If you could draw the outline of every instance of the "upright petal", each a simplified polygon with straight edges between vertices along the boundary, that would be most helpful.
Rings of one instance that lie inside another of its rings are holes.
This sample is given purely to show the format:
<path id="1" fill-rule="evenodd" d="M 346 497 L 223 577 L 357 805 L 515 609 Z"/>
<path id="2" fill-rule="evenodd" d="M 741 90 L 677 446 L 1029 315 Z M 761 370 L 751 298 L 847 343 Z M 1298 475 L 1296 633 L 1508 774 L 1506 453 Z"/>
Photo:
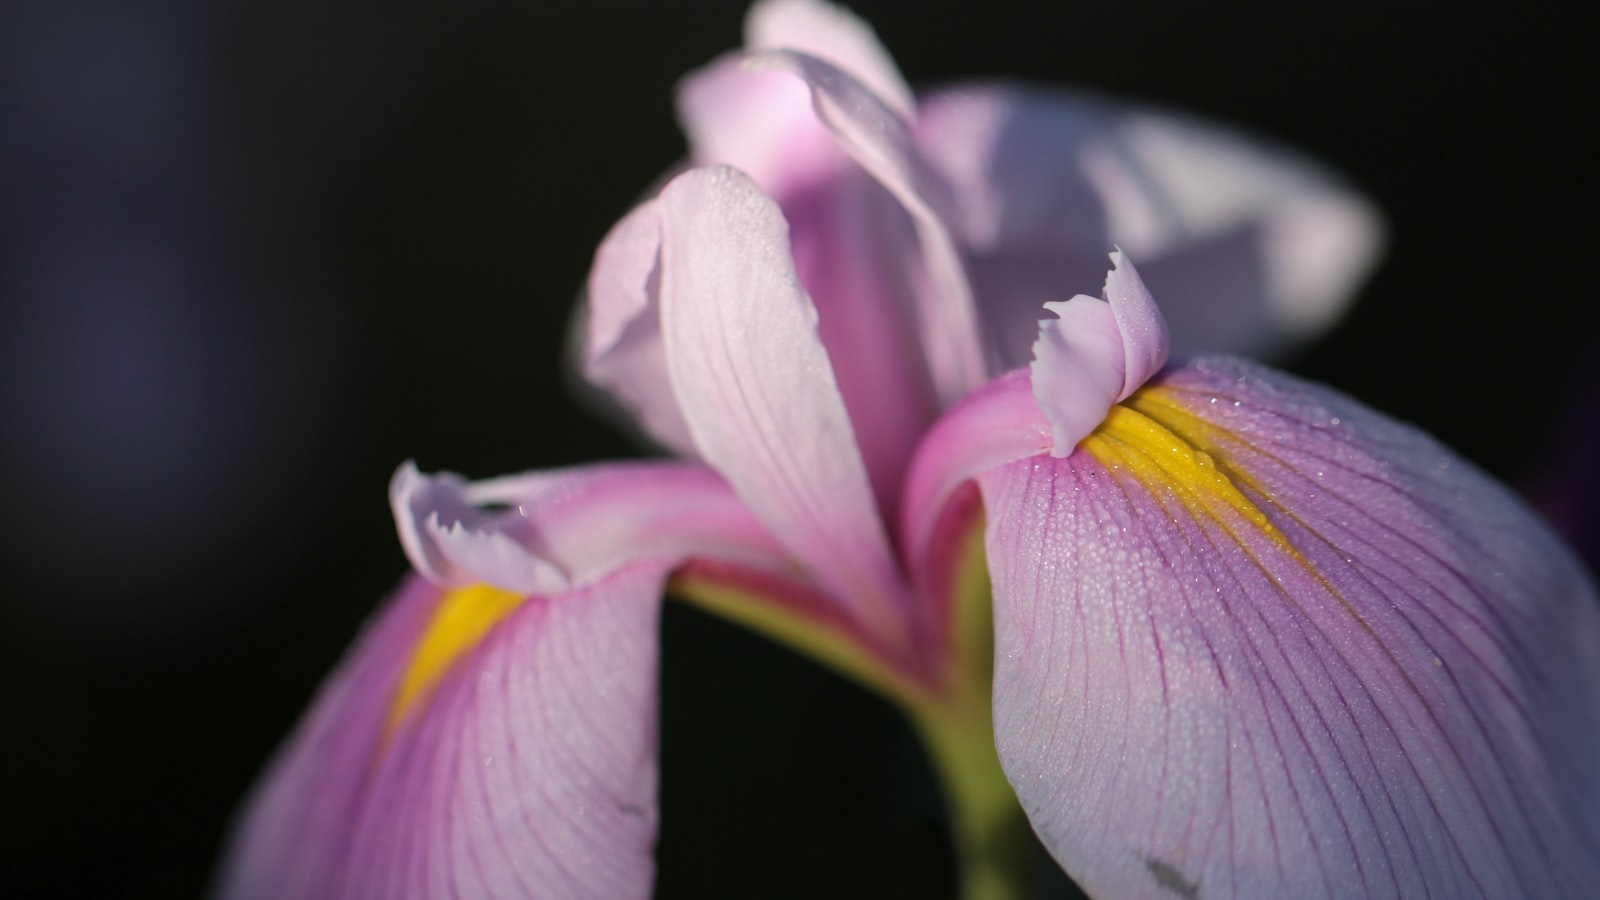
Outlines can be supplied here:
<path id="1" fill-rule="evenodd" d="M 835 174 L 848 161 L 813 112 L 809 93 L 803 84 L 781 74 L 751 72 L 744 64 L 744 54 L 733 52 L 684 79 L 678 90 L 679 119 L 689 138 L 692 161 L 699 165 L 726 164 L 741 168 L 781 202 L 818 178 Z M 753 5 L 746 18 L 744 32 L 746 51 L 790 49 L 822 59 L 842 70 L 851 72 L 886 104 L 907 120 L 913 115 L 914 99 L 890 56 L 868 24 L 842 7 L 810 0 L 770 0 Z"/>
<path id="2" fill-rule="evenodd" d="M 1429 438 L 1333 393 L 1236 360 L 1210 359 L 1172 369 L 1126 402 L 1066 460 L 1039 456 L 994 469 L 979 478 L 989 514 L 988 547 L 996 610 L 995 722 L 1000 757 L 1036 829 L 1059 861 L 1092 895 L 1122 897 L 1561 897 L 1585 895 L 1600 876 L 1600 778 L 1592 757 L 1600 741 L 1600 611 L 1592 588 L 1568 554 L 1515 498 Z"/>
<path id="3" fill-rule="evenodd" d="M 899 115 L 909 120 L 914 114 L 915 104 L 913 95 L 887 50 L 877 38 L 871 26 L 844 7 L 815 0 L 764 0 L 752 6 L 745 23 L 745 45 L 748 50 L 788 49 L 798 51 L 826 61 L 842 70 L 850 72 L 870 91 Z"/>
<path id="4" fill-rule="evenodd" d="M 654 199 L 640 205 L 610 230 L 600 246 L 587 285 L 583 339 L 580 367 L 585 379 L 608 393 L 631 414 L 647 434 L 665 446 L 683 455 L 692 452 L 692 441 L 667 379 L 662 345 L 659 304 L 660 224 Z"/>
<path id="5" fill-rule="evenodd" d="M 1163 317 L 1132 265 L 1119 250 L 1111 255 L 1114 267 L 1107 277 L 1101 300 L 1080 294 L 1068 301 L 1047 303 L 1043 306 L 1060 318 L 1040 321 L 1031 367 L 1034 389 L 1041 409 L 1050 420 L 1054 437 L 1053 456 L 1064 457 L 1104 419 L 1112 404 L 1129 397 L 1166 363 L 1169 340 Z"/>
<path id="6" fill-rule="evenodd" d="M 897 508 L 902 471 L 920 433 L 941 409 L 983 381 L 984 348 L 958 255 L 935 210 L 949 204 L 943 187 L 916 155 L 905 121 L 911 112 L 910 93 L 868 28 L 839 8 L 808 2 L 761 4 L 750 13 L 746 54 L 720 59 L 685 80 L 678 91 L 679 110 L 696 164 L 731 164 L 751 176 L 781 207 L 788 221 L 798 276 L 818 308 L 819 327 L 882 509 L 889 515 Z"/>
<path id="7" fill-rule="evenodd" d="M 1136 110 L 1093 96 L 998 85 L 966 85 L 935 93 L 924 100 L 917 121 L 917 145 L 953 187 L 957 201 L 953 227 L 960 235 L 982 312 L 1000 344 L 1002 365 L 1026 362 L 1039 306 L 1100 270 L 1099 253 L 1113 242 L 1139 261 L 1144 278 L 1162 302 L 1178 348 L 1257 352 L 1317 333 L 1337 317 L 1376 258 L 1385 229 L 1373 205 L 1319 166 L 1279 147 L 1229 134 L 1213 125 L 1177 115 Z"/>
<path id="8" fill-rule="evenodd" d="M 916 305 L 917 327 L 939 397 L 947 406 L 985 382 L 988 370 L 984 332 L 973 305 L 972 294 L 957 246 L 945 223 L 951 203 L 944 180 L 923 159 L 906 120 L 851 74 L 821 59 L 793 51 L 768 51 L 748 56 L 748 64 L 760 70 L 779 70 L 794 73 L 809 87 L 817 116 L 832 132 L 846 152 L 896 198 L 910 216 L 916 235 L 917 266 L 911 270 Z"/>
<path id="9" fill-rule="evenodd" d="M 815 310 L 796 278 L 788 249 L 787 228 L 778 209 L 745 175 L 724 167 L 687 172 L 668 185 L 660 196 L 663 236 L 662 316 L 667 360 L 674 388 L 700 455 L 727 478 L 748 506 L 816 580 L 880 635 L 903 638 L 914 611 L 906 594 L 826 352 L 817 336 Z"/>

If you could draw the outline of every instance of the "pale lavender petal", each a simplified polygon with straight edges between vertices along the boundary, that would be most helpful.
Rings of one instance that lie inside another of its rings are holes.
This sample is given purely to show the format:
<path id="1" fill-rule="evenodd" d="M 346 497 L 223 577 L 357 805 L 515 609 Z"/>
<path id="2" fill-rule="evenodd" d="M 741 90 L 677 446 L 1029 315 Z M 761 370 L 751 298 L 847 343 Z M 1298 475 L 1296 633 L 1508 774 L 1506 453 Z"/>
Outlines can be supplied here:
<path id="1" fill-rule="evenodd" d="M 1043 308 L 1058 315 L 1058 319 L 1041 321 L 1031 369 L 1034 390 L 1040 406 L 1052 423 L 1053 455 L 1061 458 L 1071 453 L 1079 441 L 1101 423 L 1122 389 L 1125 373 L 1123 341 L 1113 312 L 1104 300 L 1081 295 L 1064 302 L 1047 302 Z"/>
<path id="2" fill-rule="evenodd" d="M 911 220 L 898 200 L 850 160 L 815 114 L 806 85 L 785 71 L 752 72 L 738 62 L 725 59 L 686 80 L 678 95 L 695 162 L 733 165 L 752 177 L 781 207 L 790 226 L 791 249 L 799 279 L 817 306 L 819 329 L 854 428 L 881 510 L 897 509 L 903 469 L 919 435 L 941 408 L 918 332 L 918 238 Z"/>
<path id="3" fill-rule="evenodd" d="M 691 161 L 697 165 L 730 164 L 746 172 L 771 196 L 785 203 L 795 192 L 834 177 L 849 167 L 849 160 L 813 112 L 810 94 L 805 85 L 779 73 L 753 71 L 744 64 L 745 54 L 733 52 L 685 78 L 677 89 L 678 118 L 689 139 Z M 911 93 L 886 50 L 882 47 L 869 25 L 843 8 L 809 0 L 779 0 L 754 5 L 745 21 L 745 50 L 791 49 L 814 56 L 850 73 L 903 118 L 910 118 L 915 105 Z"/>
<path id="4" fill-rule="evenodd" d="M 659 303 L 659 275 L 660 223 L 653 199 L 636 208 L 610 231 L 598 249 L 587 287 L 581 368 L 589 382 L 607 392 L 635 418 L 647 434 L 667 447 L 684 454 L 693 446 L 668 380 L 661 342 Z"/>
<path id="5" fill-rule="evenodd" d="M 917 118 L 917 141 L 925 157 L 940 170 L 956 194 L 954 228 L 960 236 L 982 314 L 999 341 L 1003 365 L 1025 362 L 1040 304 L 1069 294 L 1098 268 L 1099 254 L 1115 243 L 1139 262 L 1144 279 L 1161 301 L 1178 348 L 1258 351 L 1317 333 L 1337 318 L 1376 259 L 1385 233 L 1381 217 L 1370 203 L 1320 166 L 1278 146 L 1234 135 L 1195 118 L 1133 109 L 1095 96 L 997 85 L 967 85 L 926 97 Z"/>
<path id="6" fill-rule="evenodd" d="M 944 181 L 922 158 L 905 119 L 849 73 L 815 57 L 792 51 L 767 51 L 748 55 L 747 64 L 760 70 L 779 70 L 794 73 L 810 88 L 816 113 L 854 160 L 896 198 L 910 216 L 916 235 L 917 265 L 912 271 L 918 331 L 941 403 L 948 406 L 984 382 L 987 375 L 986 340 L 975 310 L 963 263 L 944 221 L 952 204 Z"/>
<path id="7" fill-rule="evenodd" d="M 220 888 L 221 897 L 428 898 L 508 896 L 643 897 L 651 892 L 656 825 L 656 697 L 660 595 L 666 565 L 638 563 L 566 595 L 528 598 L 449 671 L 419 716 L 389 733 L 394 690 L 439 596 L 437 589 L 416 582 L 378 622 L 320 694 L 315 707 L 263 782 L 236 836 Z"/>
<path id="8" fill-rule="evenodd" d="M 909 221 L 896 200 L 859 170 L 851 169 L 791 194 L 786 214 L 793 226 L 791 249 L 803 285 L 818 301 L 819 333 L 827 351 L 881 510 L 896 510 L 904 467 L 921 432 L 937 414 L 938 405 L 919 341 L 907 324 L 916 317 L 904 261 L 915 241 Z M 599 251 L 589 285 L 583 368 L 587 380 L 609 392 L 656 440 L 684 456 L 696 452 L 668 377 L 661 335 L 659 299 L 661 224 L 655 200 L 643 204 L 614 228 Z M 790 76 L 778 73 L 779 80 L 800 92 L 806 120 L 832 144 L 814 118 L 805 89 Z"/>
<path id="9" fill-rule="evenodd" d="M 777 207 L 747 177 L 733 169 L 714 167 L 680 175 L 662 191 L 663 249 L 662 314 L 669 371 L 699 453 L 727 479 L 755 514 L 807 570 L 862 621 L 881 634 L 894 635 L 906 629 L 909 604 L 826 352 L 817 335 L 815 310 L 795 276 L 785 223 Z"/>
<path id="10" fill-rule="evenodd" d="M 723 479 L 701 465 L 669 462 L 613 463 L 531 473 L 472 483 L 452 474 L 423 475 L 409 462 L 400 467 L 391 483 L 391 502 L 401 540 L 416 570 L 443 587 L 484 583 L 520 594 L 557 592 L 604 577 L 636 559 L 710 555 L 721 561 L 784 572 L 790 566 L 783 546 L 772 538 Z"/>
<path id="11" fill-rule="evenodd" d="M 1035 828 L 1063 867 L 1093 895 L 1112 897 L 1572 897 L 1588 895 L 1600 875 L 1600 606 L 1576 562 L 1518 500 L 1436 442 L 1332 392 L 1236 360 L 1208 359 L 1170 369 L 1130 401 L 1105 428 L 1066 460 L 1039 456 L 982 475 L 996 613 L 995 725 L 1001 759 Z"/>
<path id="12" fill-rule="evenodd" d="M 817 307 L 819 336 L 826 350 L 881 510 L 886 517 L 897 509 L 906 464 L 919 438 L 941 409 L 914 324 L 917 320 L 915 290 L 908 273 L 908 261 L 915 258 L 916 237 L 907 214 L 890 194 L 858 168 L 785 198 L 777 198 L 790 226 L 790 246 L 799 280 Z"/>
<path id="13" fill-rule="evenodd" d="M 1103 295 L 1114 315 L 1123 344 L 1123 383 L 1116 397 L 1116 401 L 1124 400 L 1162 369 L 1169 356 L 1170 338 L 1163 316 L 1137 271 L 1119 248 L 1111 253 L 1113 269 L 1108 273 L 1103 290 Z"/>
<path id="14" fill-rule="evenodd" d="M 795 50 L 826 61 L 852 75 L 900 116 L 908 120 L 914 115 L 915 100 L 888 51 L 882 46 L 870 25 L 843 7 L 814 0 L 765 0 L 751 7 L 745 23 L 745 47 L 749 50 L 782 49 Z"/>
<path id="15" fill-rule="evenodd" d="M 1111 254 L 1114 267 L 1106 279 L 1102 301 L 1082 294 L 1064 302 L 1047 302 L 1043 308 L 1059 315 L 1057 319 L 1040 321 L 1031 364 L 1033 387 L 1041 409 L 1051 421 L 1054 440 L 1052 455 L 1063 458 L 1104 419 L 1111 405 L 1128 397 L 1164 365 L 1168 351 L 1168 335 L 1160 312 L 1131 263 L 1118 251 Z"/>
<path id="16" fill-rule="evenodd" d="M 754 179 L 769 195 L 782 200 L 838 176 L 853 165 L 815 115 L 807 87 L 786 73 L 752 71 L 744 62 L 744 53 L 727 54 L 683 78 L 675 95 L 678 120 L 688 139 L 690 162 L 695 165 L 725 164 L 737 167 Z"/>
<path id="17" fill-rule="evenodd" d="M 441 587 L 459 587 L 483 582 L 518 593 L 561 590 L 568 586 L 568 578 L 558 565 L 520 544 L 508 530 L 506 517 L 502 511 L 482 509 L 465 497 L 467 481 L 449 472 L 436 476 L 422 475 L 409 460 L 397 470 L 390 483 L 391 507 L 401 543 L 416 570 Z"/>

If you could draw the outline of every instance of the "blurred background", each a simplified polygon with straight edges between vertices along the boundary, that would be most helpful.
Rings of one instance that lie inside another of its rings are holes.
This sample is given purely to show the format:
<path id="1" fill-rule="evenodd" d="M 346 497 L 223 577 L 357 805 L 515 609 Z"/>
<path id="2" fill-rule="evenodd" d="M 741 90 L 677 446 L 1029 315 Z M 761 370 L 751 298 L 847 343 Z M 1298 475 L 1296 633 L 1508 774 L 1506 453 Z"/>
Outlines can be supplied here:
<path id="1" fill-rule="evenodd" d="M 180 897 L 201 895 L 234 808 L 321 680 L 406 567 L 388 515 L 385 485 L 401 460 L 480 477 L 642 452 L 573 401 L 563 364 L 568 318 L 599 238 L 684 149 L 670 107 L 675 79 L 738 43 L 744 3 L 351 3 L 14 1 L 0 5 L 0 651 L 1 894 L 11 897 Z M 1598 87 L 1587 35 L 1553 2 L 1474 18 L 1448 4 L 1158 3 L 857 2 L 914 85 L 991 76 L 1094 88 L 1230 120 L 1318 154 L 1374 196 L 1392 219 L 1389 255 L 1347 319 L 1289 365 L 1428 429 L 1495 474 L 1535 491 L 1569 524 L 1593 519 L 1600 368 L 1583 358 L 1594 333 L 1594 146 L 1579 137 Z M 665 622 L 662 896 L 938 896 L 951 890 L 940 802 L 910 734 L 877 700 L 732 628 L 672 606 Z"/>

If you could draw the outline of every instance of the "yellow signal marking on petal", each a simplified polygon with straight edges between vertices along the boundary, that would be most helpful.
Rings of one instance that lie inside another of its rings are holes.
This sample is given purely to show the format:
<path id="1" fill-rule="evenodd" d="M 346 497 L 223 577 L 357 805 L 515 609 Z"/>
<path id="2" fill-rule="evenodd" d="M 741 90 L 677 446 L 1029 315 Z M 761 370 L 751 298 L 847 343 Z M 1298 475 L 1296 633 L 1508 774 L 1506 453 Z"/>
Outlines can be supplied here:
<path id="1" fill-rule="evenodd" d="M 1173 498 L 1232 532 L 1230 525 L 1216 516 L 1218 506 L 1231 510 L 1290 557 L 1306 565 L 1298 551 L 1259 507 L 1240 491 L 1227 471 L 1220 467 L 1211 454 L 1197 445 L 1196 433 L 1184 428 L 1182 436 L 1171 427 L 1179 424 L 1161 413 L 1169 410 L 1164 403 L 1148 403 L 1151 388 L 1133 395 L 1124 405 L 1114 406 L 1098 429 L 1080 443 L 1080 447 L 1108 467 L 1124 469 L 1149 488 L 1169 488 Z"/>
<path id="2" fill-rule="evenodd" d="M 424 702 L 456 661 L 477 646 L 492 628 L 524 602 L 524 596 L 482 584 L 449 591 L 441 598 L 431 620 L 418 643 L 392 703 L 385 733 L 392 734 L 413 708 Z"/>
<path id="3" fill-rule="evenodd" d="M 1366 619 L 1316 566 L 1312 565 L 1260 508 L 1238 488 L 1240 484 L 1263 497 L 1285 516 L 1298 520 L 1294 512 L 1273 501 L 1261 485 L 1229 461 L 1223 451 L 1225 428 L 1199 417 L 1163 387 L 1144 387 L 1112 410 L 1103 424 L 1080 445 L 1107 466 L 1124 465 L 1136 479 L 1152 489 L 1165 486 L 1172 490 L 1172 496 L 1196 512 L 1207 517 L 1238 540 L 1232 525 L 1215 513 L 1216 503 L 1233 510 L 1311 577 L 1381 644 L 1381 640 Z M 1265 572 L 1271 569 L 1261 559 L 1254 560 Z"/>
<path id="4" fill-rule="evenodd" d="M 1207 459 L 1224 455 L 1217 451 L 1224 443 L 1223 435 L 1230 434 L 1225 428 L 1203 418 L 1190 409 L 1169 390 L 1161 387 L 1150 387 L 1138 391 L 1126 401 L 1127 406 L 1144 414 L 1199 451 L 1209 448 Z M 1246 472 L 1235 466 L 1229 466 L 1224 456 L 1218 467 L 1229 480 L 1252 490 L 1286 514 L 1292 515 L 1292 511 L 1273 501 L 1269 492 Z"/>

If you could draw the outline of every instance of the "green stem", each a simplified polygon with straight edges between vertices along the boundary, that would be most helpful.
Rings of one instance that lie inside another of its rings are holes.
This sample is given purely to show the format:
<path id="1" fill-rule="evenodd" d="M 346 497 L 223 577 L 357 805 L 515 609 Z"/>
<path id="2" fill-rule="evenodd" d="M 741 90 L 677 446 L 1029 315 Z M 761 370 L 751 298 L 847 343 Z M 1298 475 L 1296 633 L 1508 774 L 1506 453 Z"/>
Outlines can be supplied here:
<path id="1" fill-rule="evenodd" d="M 961 880 L 960 897 L 975 900 L 1011 900 L 1027 896 L 1034 853 L 1029 824 L 1001 767 L 994 746 L 992 719 L 987 695 L 977 702 L 950 703 L 920 704 L 909 710 L 913 723 L 924 741 L 945 792 L 953 838 L 960 862 Z"/>

